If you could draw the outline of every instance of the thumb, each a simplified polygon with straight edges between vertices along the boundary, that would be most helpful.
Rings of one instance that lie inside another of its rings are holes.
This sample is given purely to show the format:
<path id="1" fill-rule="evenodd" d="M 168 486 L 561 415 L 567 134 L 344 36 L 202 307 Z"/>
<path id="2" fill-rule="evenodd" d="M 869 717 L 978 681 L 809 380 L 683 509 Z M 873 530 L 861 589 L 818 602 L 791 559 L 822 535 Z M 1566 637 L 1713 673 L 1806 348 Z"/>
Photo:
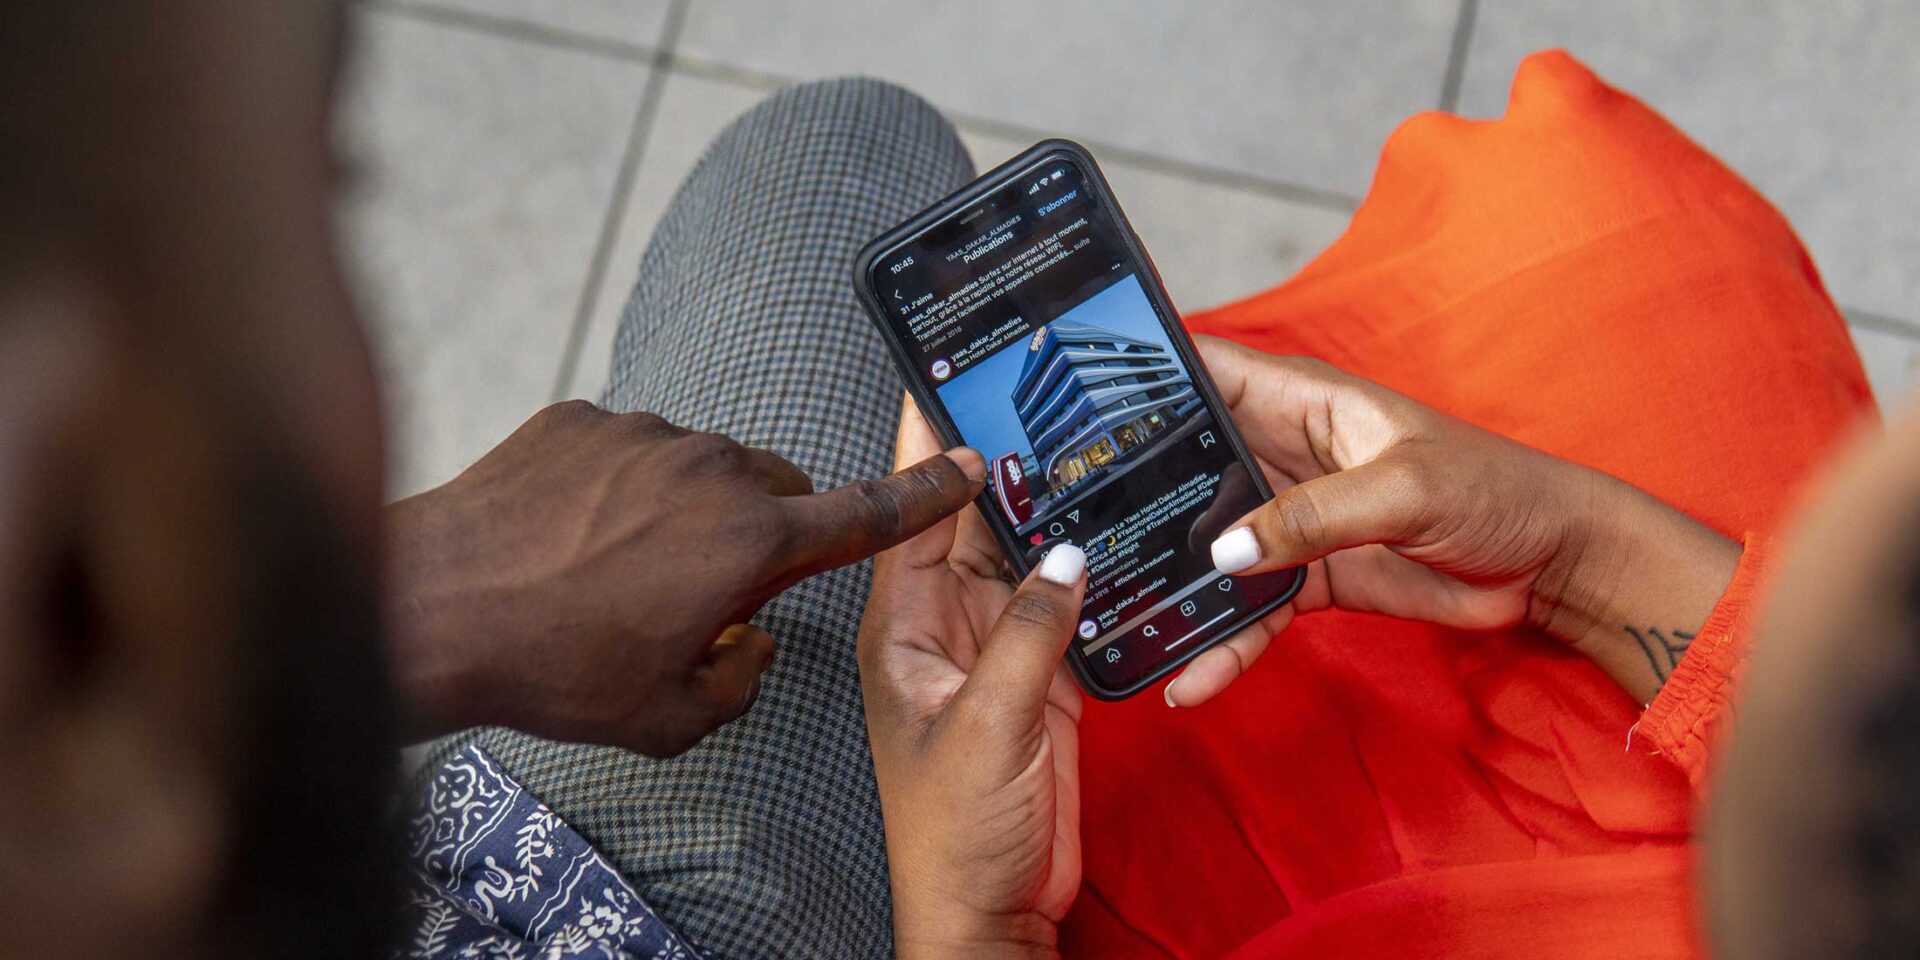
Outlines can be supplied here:
<path id="1" fill-rule="evenodd" d="M 982 647 L 976 663 L 955 698 L 955 704 L 989 721 L 1027 722 L 1039 716 L 1063 652 L 1075 632 L 1084 593 L 1086 557 L 1080 547 L 1064 543 L 1054 547 L 1010 599 Z"/>
<path id="2" fill-rule="evenodd" d="M 1214 565 L 1223 573 L 1248 575 L 1298 566 L 1347 548 L 1374 543 L 1401 544 L 1423 528 L 1427 510 L 1418 466 L 1391 459 L 1366 463 L 1291 487 L 1240 519 L 1210 545 Z"/>

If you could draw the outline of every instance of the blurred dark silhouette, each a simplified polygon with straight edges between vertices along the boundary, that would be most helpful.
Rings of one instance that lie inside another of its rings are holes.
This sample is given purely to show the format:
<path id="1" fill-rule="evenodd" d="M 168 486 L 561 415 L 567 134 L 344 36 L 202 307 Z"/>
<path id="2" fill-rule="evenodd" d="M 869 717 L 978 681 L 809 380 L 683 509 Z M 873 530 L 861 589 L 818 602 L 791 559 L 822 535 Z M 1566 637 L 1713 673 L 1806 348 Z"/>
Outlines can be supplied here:
<path id="1" fill-rule="evenodd" d="M 377 605 L 382 457 L 374 373 L 334 255 L 329 110 L 345 19 L 338 4 L 311 0 L 9 3 L 0 14 L 0 132 L 0 629 L 0 914 L 7 957 L 376 956 L 384 951 L 389 849 L 379 824 L 392 758 Z"/>
<path id="2" fill-rule="evenodd" d="M 1888 438 L 1867 437 L 1801 521 L 1794 548 L 1777 572 L 1741 697 L 1729 750 L 1714 784 L 1706 822 L 1706 912 L 1719 955 L 1750 960 L 1831 957 L 1863 959 L 1920 957 L 1920 422 L 1910 414 L 1890 427 Z"/>

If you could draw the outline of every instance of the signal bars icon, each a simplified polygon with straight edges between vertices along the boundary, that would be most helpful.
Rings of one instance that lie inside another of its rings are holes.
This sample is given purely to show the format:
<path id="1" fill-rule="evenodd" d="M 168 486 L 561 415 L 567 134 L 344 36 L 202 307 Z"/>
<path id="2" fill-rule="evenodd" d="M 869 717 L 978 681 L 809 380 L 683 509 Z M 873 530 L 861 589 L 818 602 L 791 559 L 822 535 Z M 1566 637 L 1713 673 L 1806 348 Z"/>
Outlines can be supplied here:
<path id="1" fill-rule="evenodd" d="M 1064 169 L 1056 169 L 1049 175 L 1043 175 L 1029 188 L 1028 195 L 1033 195 L 1050 182 L 1063 178 L 1066 175 Z"/>

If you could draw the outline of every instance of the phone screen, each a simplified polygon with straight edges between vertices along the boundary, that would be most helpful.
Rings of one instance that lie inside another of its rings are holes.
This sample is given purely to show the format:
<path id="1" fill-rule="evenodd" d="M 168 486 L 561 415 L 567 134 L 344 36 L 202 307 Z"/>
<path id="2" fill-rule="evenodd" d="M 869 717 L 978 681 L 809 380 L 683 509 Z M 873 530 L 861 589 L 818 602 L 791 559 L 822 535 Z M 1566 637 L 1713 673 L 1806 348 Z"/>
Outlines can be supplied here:
<path id="1" fill-rule="evenodd" d="M 1123 222 L 1106 209 L 1075 160 L 1055 156 L 1020 171 L 1000 188 L 876 257 L 868 280 L 899 340 L 962 439 L 988 459 L 990 507 L 1009 528 L 1028 569 L 1059 542 L 1078 543 L 1088 555 L 1088 585 L 1076 642 L 1070 648 L 1101 693 L 1123 692 L 1219 637 L 1219 633 L 1295 587 L 1294 570 L 1240 579 L 1219 574 L 1211 562 L 1211 540 L 1264 499 L 1182 353 L 1151 269 L 1125 243 Z"/>

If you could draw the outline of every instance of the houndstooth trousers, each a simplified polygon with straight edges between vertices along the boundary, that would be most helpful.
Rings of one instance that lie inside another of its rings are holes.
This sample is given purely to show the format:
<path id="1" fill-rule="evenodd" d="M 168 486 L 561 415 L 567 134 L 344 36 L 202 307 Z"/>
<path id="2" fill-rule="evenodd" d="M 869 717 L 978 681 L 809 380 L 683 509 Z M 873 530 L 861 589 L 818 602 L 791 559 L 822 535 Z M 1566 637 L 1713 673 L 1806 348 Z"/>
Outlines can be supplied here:
<path id="1" fill-rule="evenodd" d="M 835 80 L 787 88 L 738 119 L 719 136 L 678 192 L 652 238 L 619 328 L 604 406 L 616 411 L 650 411 L 688 428 L 719 432 L 791 459 L 823 489 L 888 472 L 902 389 L 882 341 L 852 293 L 852 259 L 862 244 L 968 181 L 973 165 L 952 128 L 930 105 L 904 90 L 871 80 Z M 754 620 L 776 638 L 778 652 L 753 710 L 679 758 L 661 761 L 613 748 L 561 744 L 494 727 L 468 732 L 440 744 L 437 753 L 475 742 L 617 864 L 661 916 L 712 958 L 892 956 L 889 886 L 880 814 L 861 706 L 854 642 L 871 578 L 865 563 L 804 580 L 767 605 Z"/>

